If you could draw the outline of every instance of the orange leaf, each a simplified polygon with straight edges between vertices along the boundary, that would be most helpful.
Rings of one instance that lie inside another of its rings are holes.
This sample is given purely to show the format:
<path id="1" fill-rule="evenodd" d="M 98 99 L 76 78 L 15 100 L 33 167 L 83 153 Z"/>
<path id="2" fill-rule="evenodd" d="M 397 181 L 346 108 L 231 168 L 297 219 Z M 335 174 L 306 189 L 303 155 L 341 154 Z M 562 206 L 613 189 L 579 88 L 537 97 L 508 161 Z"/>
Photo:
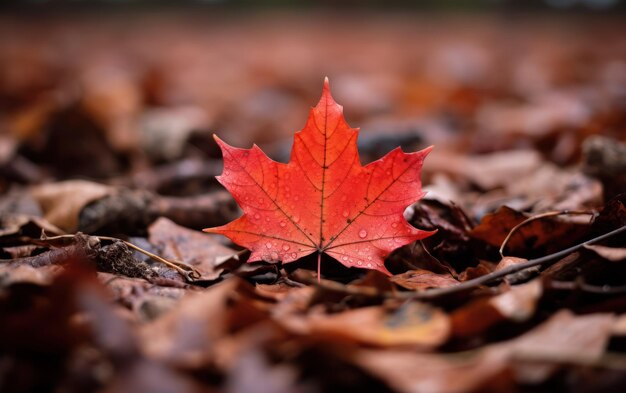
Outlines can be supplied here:
<path id="1" fill-rule="evenodd" d="M 350 128 L 343 117 L 343 108 L 332 99 L 327 78 L 320 101 L 311 111 L 304 129 L 296 133 L 290 161 L 286 164 L 276 162 L 270 159 L 255 144 L 250 150 L 231 147 L 215 136 L 224 156 L 224 172 L 217 178 L 232 194 L 244 213 L 242 217 L 224 226 L 204 230 L 208 232 L 224 234 L 234 242 L 251 250 L 249 261 L 280 261 L 288 263 L 315 252 L 329 255 L 347 267 L 373 268 L 389 275 L 383 260 L 394 249 L 433 234 L 413 227 L 402 217 L 405 208 L 422 197 L 420 174 L 424 158 L 433 147 L 414 153 L 405 153 L 398 147 L 382 158 L 365 166 L 361 165 L 357 149 L 358 130 Z"/>

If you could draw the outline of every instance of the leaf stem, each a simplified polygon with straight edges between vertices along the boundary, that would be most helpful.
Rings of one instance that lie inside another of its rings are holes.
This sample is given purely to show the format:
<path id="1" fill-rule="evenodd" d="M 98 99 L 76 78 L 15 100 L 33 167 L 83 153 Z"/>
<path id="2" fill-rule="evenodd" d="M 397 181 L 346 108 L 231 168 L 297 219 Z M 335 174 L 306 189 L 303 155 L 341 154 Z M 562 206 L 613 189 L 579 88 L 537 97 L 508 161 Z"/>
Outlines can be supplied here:
<path id="1" fill-rule="evenodd" d="M 317 276 L 318 284 L 322 283 L 321 282 L 321 252 L 318 252 L 318 257 L 317 272 Z"/>

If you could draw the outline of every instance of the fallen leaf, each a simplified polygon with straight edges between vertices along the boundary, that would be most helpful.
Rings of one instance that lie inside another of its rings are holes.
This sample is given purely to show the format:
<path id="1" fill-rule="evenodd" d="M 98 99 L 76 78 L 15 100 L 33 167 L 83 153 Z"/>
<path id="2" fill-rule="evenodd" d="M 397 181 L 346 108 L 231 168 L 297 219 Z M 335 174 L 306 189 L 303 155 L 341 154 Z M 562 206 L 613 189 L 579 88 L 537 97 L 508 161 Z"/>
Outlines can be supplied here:
<path id="1" fill-rule="evenodd" d="M 515 254 L 521 253 L 527 256 L 535 255 L 540 256 L 553 252 L 559 251 L 574 244 L 584 236 L 588 230 L 588 225 L 547 218 L 531 221 L 519 228 L 509 239 L 504 250 L 510 253 Z M 507 206 L 503 206 L 495 212 L 487 215 L 482 219 L 481 223 L 470 231 L 470 236 L 476 239 L 481 240 L 495 247 L 499 247 L 513 228 L 529 217 Z"/>
<path id="2" fill-rule="evenodd" d="M 456 393 L 483 391 L 513 391 L 514 381 L 529 384 L 535 384 L 543 382 L 562 365 L 573 359 L 591 362 L 600 358 L 606 347 L 616 318 L 610 314 L 600 314 L 577 316 L 566 310 L 562 310 L 540 325 L 521 336 L 508 342 L 490 345 L 469 353 L 425 354 L 395 350 L 360 350 L 350 355 L 352 361 L 385 381 L 400 392 L 407 393 L 423 392 Z"/>
<path id="3" fill-rule="evenodd" d="M 232 393 L 246 393 L 250 392 L 265 393 L 304 393 L 309 390 L 305 389 L 296 387 L 297 376 L 297 372 L 291 365 L 282 365 L 273 367 L 259 351 L 249 350 L 239 356 L 233 368 L 225 385 L 225 392 Z"/>
<path id="4" fill-rule="evenodd" d="M 474 337 L 482 334 L 492 327 L 506 321 L 521 322 L 528 320 L 535 314 L 537 303 L 543 292 L 541 280 L 534 280 L 525 284 L 505 288 L 503 293 L 489 298 L 479 298 L 456 310 L 451 315 L 453 336 L 464 338 Z"/>
<path id="5" fill-rule="evenodd" d="M 617 248 L 609 247 L 598 245 L 585 245 L 584 247 L 592 251 L 601 257 L 609 261 L 614 262 L 618 262 L 626 260 L 626 248 Z"/>
<path id="6" fill-rule="evenodd" d="M 26 264 L 14 266 L 3 263 L 0 266 L 0 288 L 4 288 L 16 283 L 27 283 L 41 286 L 48 285 L 52 282 L 54 278 L 62 269 L 60 266 L 54 265 L 49 265 L 36 268 Z"/>
<path id="7" fill-rule="evenodd" d="M 353 355 L 353 361 L 358 365 L 384 381 L 397 391 L 403 393 L 435 392 L 440 393 L 456 393 L 484 391 L 483 387 L 498 385 L 497 381 L 499 376 L 511 379 L 507 374 L 507 366 L 502 355 L 492 352 L 480 352 L 476 354 L 461 356 L 434 354 L 424 354 L 402 351 L 392 351 L 362 350 Z"/>
<path id="8" fill-rule="evenodd" d="M 423 161 L 431 148 L 413 153 L 403 153 L 399 147 L 384 157 L 366 166 L 361 166 L 356 145 L 358 130 L 349 128 L 342 115 L 342 109 L 331 96 L 328 81 L 325 80 L 321 101 L 312 109 L 305 128 L 296 134 L 290 163 L 283 164 L 270 160 L 256 145 L 251 149 L 233 148 L 216 137 L 224 156 L 224 172 L 218 179 L 233 195 L 245 213 L 242 217 L 224 226 L 204 230 L 208 232 L 222 234 L 252 251 L 249 262 L 261 260 L 288 263 L 315 252 L 328 254 L 346 266 L 375 269 L 390 275 L 384 265 L 384 258 L 396 248 L 427 236 L 432 233 L 413 228 L 402 216 L 405 208 L 423 196 L 421 189 L 420 173 Z"/>
<path id="9" fill-rule="evenodd" d="M 143 279 L 125 277 L 106 273 L 98 272 L 98 280 L 112 293 L 113 300 L 127 307 L 137 315 L 140 321 L 151 321 L 173 308 L 184 295 L 189 290 L 184 288 L 160 286 Z"/>
<path id="10" fill-rule="evenodd" d="M 480 260 L 478 265 L 469 267 L 467 269 L 460 273 L 458 277 L 459 281 L 467 281 L 475 278 L 480 277 L 493 272 L 495 268 L 494 264 L 488 261 Z"/>
<path id="11" fill-rule="evenodd" d="M 467 157 L 454 152 L 445 152 L 441 153 L 429 160 L 428 164 L 425 169 L 432 171 L 450 173 L 468 179 L 487 191 L 488 190 L 508 184 L 512 179 L 521 177 L 537 170 L 541 164 L 541 157 L 537 152 L 530 150 L 516 150 L 493 153 L 488 155 Z"/>
<path id="12" fill-rule="evenodd" d="M 527 320 L 533 316 L 538 302 L 543 293 L 543 289 L 541 280 L 537 279 L 527 283 L 514 286 L 507 291 L 490 299 L 489 302 L 501 315 L 510 320 L 517 322 L 521 322 Z"/>
<path id="13" fill-rule="evenodd" d="M 323 335 L 328 335 L 371 345 L 388 347 L 393 346 L 414 346 L 423 349 L 434 348 L 442 344 L 448 339 L 450 332 L 450 323 L 448 317 L 442 310 L 423 303 L 411 302 L 394 311 L 390 312 L 379 306 L 361 308 L 330 315 L 312 315 L 308 320 L 307 326 L 308 333 L 314 336 Z"/>
<path id="14" fill-rule="evenodd" d="M 182 227 L 178 225 L 166 218 L 161 217 L 148 228 L 150 242 L 161 250 L 161 256 L 183 262 L 192 266 L 201 273 L 201 280 L 216 280 L 224 268 L 217 268 L 217 261 L 224 257 L 235 254 L 234 250 L 222 245 L 209 235 L 205 234 Z"/>
<path id="15" fill-rule="evenodd" d="M 44 219 L 37 217 L 33 217 L 25 215 L 0 215 L 0 237 L 3 244 L 12 244 L 19 243 L 19 238 L 24 236 L 34 238 L 40 238 L 42 231 L 49 235 L 60 235 L 65 232 L 51 224 Z"/>
<path id="16" fill-rule="evenodd" d="M 452 286 L 458 284 L 458 281 L 448 274 L 438 274 L 422 269 L 411 270 L 401 274 L 392 276 L 390 280 L 400 286 L 407 289 L 414 290 L 424 290 L 430 288 L 440 288 Z"/>
<path id="17" fill-rule="evenodd" d="M 494 270 L 495 271 L 501 270 L 510 266 L 517 265 L 521 263 L 524 263 L 528 261 L 527 259 L 509 256 L 504 256 L 496 266 Z"/>
<path id="18" fill-rule="evenodd" d="M 106 196 L 111 192 L 111 187 L 91 182 L 79 180 L 68 181 L 41 185 L 33 188 L 31 192 L 33 196 L 39 203 L 44 214 L 44 218 L 52 224 L 68 232 L 75 232 L 78 227 L 80 211 L 89 203 Z"/>
<path id="19" fill-rule="evenodd" d="M 238 302 L 234 301 L 243 288 L 248 288 L 248 284 L 236 278 L 232 278 L 213 286 L 204 292 L 189 292 L 168 312 L 151 322 L 143 325 L 139 329 L 143 350 L 151 357 L 187 366 L 193 366 L 198 364 L 209 355 L 211 350 L 218 340 L 222 338 L 228 330 L 234 328 L 234 322 L 245 323 L 254 318 L 249 307 L 243 312 L 237 306 Z M 232 316 L 239 310 L 237 317 Z"/>
<path id="20" fill-rule="evenodd" d="M 502 344 L 501 350 L 507 352 L 516 359 L 523 361 L 516 366 L 517 379 L 525 383 L 540 383 L 550 376 L 558 367 L 559 363 L 563 364 L 570 361 L 581 362 L 592 362 L 599 359 L 607 347 L 616 320 L 614 314 L 596 314 L 577 316 L 568 310 L 561 310 L 555 314 L 546 322 L 529 332 L 507 343 Z M 541 364 L 541 359 L 550 360 L 551 364 Z M 537 361 L 537 364 L 525 363 L 530 361 Z"/>

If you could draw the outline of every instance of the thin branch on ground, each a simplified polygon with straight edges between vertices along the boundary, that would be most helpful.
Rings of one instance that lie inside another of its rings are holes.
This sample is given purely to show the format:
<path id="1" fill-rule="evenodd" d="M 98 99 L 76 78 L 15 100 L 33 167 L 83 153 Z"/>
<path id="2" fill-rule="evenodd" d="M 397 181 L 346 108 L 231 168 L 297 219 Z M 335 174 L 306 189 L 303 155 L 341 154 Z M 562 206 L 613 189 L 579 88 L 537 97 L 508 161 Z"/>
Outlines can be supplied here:
<path id="1" fill-rule="evenodd" d="M 191 266 L 180 261 L 170 260 L 155 254 L 127 241 L 118 238 L 107 236 L 98 236 L 86 235 L 99 241 L 105 240 L 114 242 L 118 241 L 123 243 L 127 246 L 175 270 L 189 282 L 193 282 L 201 278 L 201 274 Z M 61 239 L 74 239 L 76 235 L 72 234 L 61 235 L 49 237 L 42 233 L 41 241 L 49 241 Z"/>
<path id="2" fill-rule="evenodd" d="M 557 260 L 590 244 L 596 243 L 626 231 L 626 225 L 612 231 L 555 253 L 539 258 L 529 260 L 526 262 L 508 266 L 502 269 L 449 287 L 429 289 L 421 292 L 398 292 L 380 291 L 374 288 L 370 288 L 351 285 L 344 285 L 337 282 L 326 280 L 322 280 L 317 284 L 317 280 L 300 273 L 295 273 L 295 278 L 300 281 L 332 291 L 355 295 L 401 299 L 424 300 L 429 300 L 470 290 L 477 288 L 482 285 L 487 284 L 512 274 L 528 268 L 545 264 L 552 261 Z"/>

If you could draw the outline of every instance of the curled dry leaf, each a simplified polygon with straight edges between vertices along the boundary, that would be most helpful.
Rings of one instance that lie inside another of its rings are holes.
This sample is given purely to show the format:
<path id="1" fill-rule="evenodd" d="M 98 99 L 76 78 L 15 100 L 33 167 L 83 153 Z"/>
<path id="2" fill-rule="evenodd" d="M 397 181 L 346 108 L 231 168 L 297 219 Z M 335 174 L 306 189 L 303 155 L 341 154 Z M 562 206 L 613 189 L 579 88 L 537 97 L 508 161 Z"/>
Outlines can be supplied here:
<path id="1" fill-rule="evenodd" d="M 242 217 L 226 225 L 204 231 L 226 235 L 235 242 L 251 250 L 250 262 L 261 260 L 288 263 L 315 252 L 327 254 L 346 266 L 375 269 L 390 275 L 385 267 L 384 258 L 392 251 L 401 246 L 426 237 L 432 233 L 413 228 L 403 217 L 404 208 L 422 197 L 420 174 L 423 161 L 431 148 L 413 153 L 403 153 L 399 147 L 379 160 L 365 166 L 361 165 L 356 143 L 358 130 L 350 128 L 343 117 L 342 108 L 332 97 L 327 79 L 320 102 L 311 111 L 304 129 L 296 133 L 290 163 L 284 164 L 272 161 L 256 145 L 251 149 L 233 148 L 216 137 L 224 155 L 224 172 L 218 179 L 233 195 L 245 213 Z"/>

